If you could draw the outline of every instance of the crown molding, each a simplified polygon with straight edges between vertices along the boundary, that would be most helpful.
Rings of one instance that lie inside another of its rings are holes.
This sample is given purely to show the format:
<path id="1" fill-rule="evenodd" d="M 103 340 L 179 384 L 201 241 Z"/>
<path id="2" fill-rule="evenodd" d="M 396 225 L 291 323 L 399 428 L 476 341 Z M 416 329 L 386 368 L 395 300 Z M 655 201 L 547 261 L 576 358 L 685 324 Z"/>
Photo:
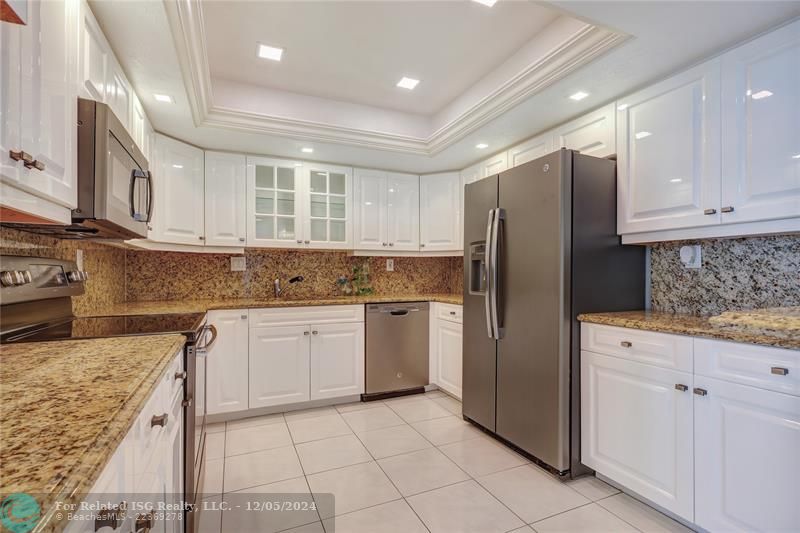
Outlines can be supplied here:
<path id="1" fill-rule="evenodd" d="M 218 105 L 214 103 L 210 70 L 206 51 L 202 10 L 199 0 L 164 1 L 195 125 L 275 135 L 304 140 L 309 140 L 419 155 L 435 155 L 531 96 L 556 82 L 590 61 L 626 40 L 628 36 L 616 33 L 588 23 L 544 57 L 528 65 L 524 69 L 425 138 L 308 120 L 277 116 Z"/>

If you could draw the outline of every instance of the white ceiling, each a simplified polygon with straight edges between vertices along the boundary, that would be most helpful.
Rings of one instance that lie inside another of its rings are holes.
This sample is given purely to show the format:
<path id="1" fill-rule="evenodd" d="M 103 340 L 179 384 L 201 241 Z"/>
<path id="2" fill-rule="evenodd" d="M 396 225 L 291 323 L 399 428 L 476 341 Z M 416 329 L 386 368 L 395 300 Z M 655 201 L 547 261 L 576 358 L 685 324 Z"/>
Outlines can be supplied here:
<path id="1" fill-rule="evenodd" d="M 440 110 L 513 54 L 559 15 L 554 9 L 525 1 L 502 1 L 492 8 L 466 1 L 324 1 L 258 2 L 233 0 L 203 2 L 202 10 L 211 79 L 222 79 L 307 95 L 419 114 L 430 114 Z M 255 53 L 258 42 L 285 49 L 282 60 L 278 62 L 258 58 Z M 421 81 L 414 91 L 394 86 L 404 75 Z"/>
<path id="2" fill-rule="evenodd" d="M 631 35 L 628 41 L 514 105 L 433 155 L 415 154 L 377 150 L 350 143 L 327 142 L 282 134 L 256 132 L 245 127 L 229 128 L 195 124 L 189 100 L 189 88 L 185 83 L 164 5 L 158 1 L 92 0 L 90 4 L 138 93 L 155 129 L 205 148 L 252 153 L 423 173 L 463 168 L 484 157 L 688 66 L 768 29 L 800 15 L 800 3 L 767 0 L 720 2 L 683 2 L 655 0 L 644 2 L 593 0 L 587 1 L 566 0 L 553 2 L 550 6 L 569 15 Z M 151 96 L 157 92 L 172 94 L 176 104 L 158 104 Z M 579 103 L 566 98 L 577 90 L 585 90 L 591 95 Z M 315 149 L 311 156 L 299 153 L 300 147 L 310 145 Z M 491 146 L 482 152 L 475 149 L 476 142 L 487 142 Z M 488 41 L 494 37 L 491 33 L 479 32 L 476 36 Z M 304 31 L 302 21 L 291 26 L 300 34 Z M 293 52 L 287 45 L 287 62 Z M 500 0 L 494 9 L 511 0 Z"/>

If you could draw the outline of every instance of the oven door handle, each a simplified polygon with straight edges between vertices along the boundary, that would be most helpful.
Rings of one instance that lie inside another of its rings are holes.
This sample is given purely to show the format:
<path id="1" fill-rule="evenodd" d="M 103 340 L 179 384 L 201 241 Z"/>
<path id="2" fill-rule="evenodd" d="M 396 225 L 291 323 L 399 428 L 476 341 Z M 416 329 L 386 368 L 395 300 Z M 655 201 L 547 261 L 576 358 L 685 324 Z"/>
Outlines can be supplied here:
<path id="1" fill-rule="evenodd" d="M 211 332 L 211 339 L 206 342 L 197 348 L 198 355 L 206 355 L 208 350 L 216 341 L 218 334 L 217 328 L 212 324 L 203 326 L 203 338 L 206 332 Z"/>

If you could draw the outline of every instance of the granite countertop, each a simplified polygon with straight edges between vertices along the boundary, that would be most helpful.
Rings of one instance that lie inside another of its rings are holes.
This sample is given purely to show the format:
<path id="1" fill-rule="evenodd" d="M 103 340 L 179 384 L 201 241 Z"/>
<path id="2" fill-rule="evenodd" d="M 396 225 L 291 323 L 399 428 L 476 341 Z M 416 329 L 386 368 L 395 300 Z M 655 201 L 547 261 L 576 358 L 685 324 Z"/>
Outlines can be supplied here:
<path id="1" fill-rule="evenodd" d="M 685 335 L 719 339 L 731 341 L 800 350 L 800 308 L 776 308 L 768 310 L 728 312 L 715 316 L 700 316 L 652 311 L 632 311 L 582 314 L 577 317 L 582 322 Z"/>
<path id="2" fill-rule="evenodd" d="M 90 489 L 139 414 L 167 366 L 186 340 L 181 334 L 108 338 L 11 344 L 0 346 L 0 494 L 23 492 L 35 496 L 42 509 L 42 518 L 34 531 L 55 531 L 63 527 L 57 516 L 54 502 L 78 503 Z"/>
<path id="3" fill-rule="evenodd" d="M 186 300 L 145 301 L 120 303 L 99 309 L 91 309 L 91 315 L 85 316 L 114 315 L 154 314 L 201 312 L 225 309 L 296 307 L 307 306 L 361 304 L 392 302 L 401 302 L 424 301 L 462 305 L 463 298 L 461 294 L 413 294 L 325 297 L 309 299 L 299 299 L 287 298 L 263 300 L 246 298 L 238 299 L 208 299 Z"/>

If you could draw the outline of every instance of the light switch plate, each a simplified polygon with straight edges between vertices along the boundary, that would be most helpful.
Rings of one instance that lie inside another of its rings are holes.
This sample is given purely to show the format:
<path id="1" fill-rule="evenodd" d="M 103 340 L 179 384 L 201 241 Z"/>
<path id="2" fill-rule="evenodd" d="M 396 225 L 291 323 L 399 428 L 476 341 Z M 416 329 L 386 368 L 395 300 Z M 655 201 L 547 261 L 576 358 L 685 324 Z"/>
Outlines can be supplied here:
<path id="1" fill-rule="evenodd" d="M 394 260 L 392 259 L 387 259 L 386 262 L 386 271 L 391 272 L 395 271 L 394 270 Z"/>
<path id="2" fill-rule="evenodd" d="M 246 256 L 231 256 L 231 272 L 240 272 L 246 270 Z"/>
<path id="3" fill-rule="evenodd" d="M 84 269 L 84 254 L 82 249 L 77 249 L 76 252 L 76 262 L 77 270 L 79 271 L 83 271 Z"/>

